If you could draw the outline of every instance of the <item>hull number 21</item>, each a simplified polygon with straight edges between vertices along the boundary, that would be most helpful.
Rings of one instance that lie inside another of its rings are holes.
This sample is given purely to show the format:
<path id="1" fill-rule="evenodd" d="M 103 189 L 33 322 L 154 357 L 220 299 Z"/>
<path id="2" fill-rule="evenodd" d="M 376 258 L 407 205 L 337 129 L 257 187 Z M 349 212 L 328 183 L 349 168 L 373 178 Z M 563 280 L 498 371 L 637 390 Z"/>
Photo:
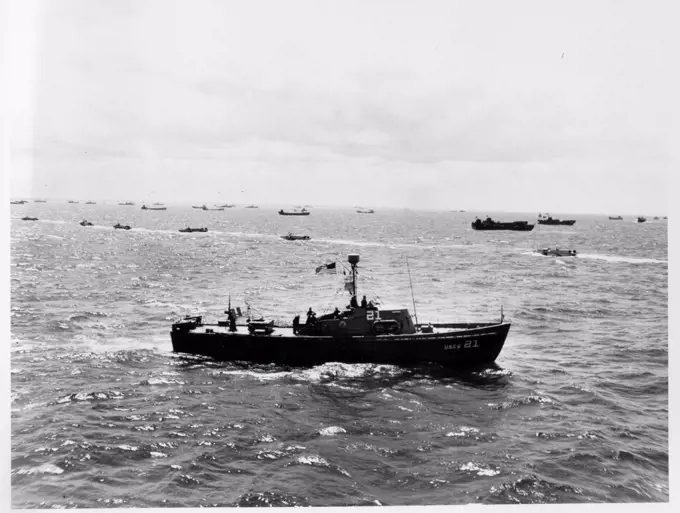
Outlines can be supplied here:
<path id="1" fill-rule="evenodd" d="M 469 340 L 464 343 L 450 344 L 444 345 L 444 350 L 455 350 L 473 348 L 479 348 L 478 340 Z"/>

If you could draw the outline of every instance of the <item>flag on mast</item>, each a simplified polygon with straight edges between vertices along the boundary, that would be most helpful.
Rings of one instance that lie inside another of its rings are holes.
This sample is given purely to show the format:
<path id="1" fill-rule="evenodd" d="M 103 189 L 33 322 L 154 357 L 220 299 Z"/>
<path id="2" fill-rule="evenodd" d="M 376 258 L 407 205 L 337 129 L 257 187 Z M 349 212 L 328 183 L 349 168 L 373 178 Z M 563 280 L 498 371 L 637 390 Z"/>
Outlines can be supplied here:
<path id="1" fill-rule="evenodd" d="M 335 262 L 328 264 L 319 266 L 315 268 L 315 274 L 336 274 L 336 263 Z"/>

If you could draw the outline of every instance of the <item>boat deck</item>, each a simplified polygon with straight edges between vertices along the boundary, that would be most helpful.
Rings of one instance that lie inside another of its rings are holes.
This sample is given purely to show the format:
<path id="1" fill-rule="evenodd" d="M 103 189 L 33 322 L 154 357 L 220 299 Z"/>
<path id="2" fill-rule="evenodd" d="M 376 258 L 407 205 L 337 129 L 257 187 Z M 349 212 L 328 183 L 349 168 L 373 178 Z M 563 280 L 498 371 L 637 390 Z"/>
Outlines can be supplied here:
<path id="1" fill-rule="evenodd" d="M 417 331 L 421 334 L 439 334 L 450 333 L 477 328 L 481 328 L 501 324 L 500 322 L 488 323 L 460 323 L 419 325 L 419 327 L 432 326 L 432 332 L 427 332 Z M 203 333 L 230 334 L 228 326 L 224 326 L 215 324 L 204 324 L 191 330 L 191 333 Z M 296 336 L 293 332 L 292 326 L 287 326 L 274 326 L 274 332 L 267 336 L 274 337 L 291 337 Z M 246 324 L 237 324 L 235 335 L 251 335 Z M 386 336 L 401 336 L 399 335 L 383 335 Z M 314 338 L 319 338 L 319 335 L 314 335 Z M 402 334 L 406 336 L 412 334 Z M 333 338 L 329 335 L 328 338 Z"/>

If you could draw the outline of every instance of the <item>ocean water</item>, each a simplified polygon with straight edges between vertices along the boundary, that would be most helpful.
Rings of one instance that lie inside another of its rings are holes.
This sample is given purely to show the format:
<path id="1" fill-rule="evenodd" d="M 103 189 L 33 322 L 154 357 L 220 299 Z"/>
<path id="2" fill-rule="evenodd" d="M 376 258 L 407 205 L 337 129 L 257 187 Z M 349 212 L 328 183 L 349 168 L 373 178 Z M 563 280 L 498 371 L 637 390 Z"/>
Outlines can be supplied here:
<path id="1" fill-rule="evenodd" d="M 281 217 L 271 208 L 203 212 L 170 204 L 167 211 L 142 211 L 136 206 L 52 203 L 11 206 L 11 501 L 14 508 L 261 506 L 309 506 L 657 502 L 669 501 L 668 370 L 668 246 L 666 221 L 610 221 L 604 216 L 577 216 L 574 227 L 537 226 L 532 232 L 475 232 L 469 226 L 475 214 L 392 210 L 361 216 L 352 209 L 313 209 L 310 217 Z M 315 266 L 346 258 L 349 253 L 361 254 L 360 292 L 389 306 L 413 307 L 406 262 L 408 258 L 418 319 L 422 322 L 488 321 L 500 318 L 501 307 L 513 326 L 496 364 L 467 374 L 434 367 L 328 364 L 304 369 L 219 362 L 173 353 L 170 340 L 171 321 L 191 312 L 220 319 L 229 302 L 285 323 L 311 306 L 320 314 L 347 303 L 340 276 L 314 275 Z M 578 249 L 578 258 L 542 257 L 530 250 L 546 246 Z M 311 235 L 311 242 L 287 242 L 278 237 L 289 232 Z M 494 214 L 500 220 L 536 219 L 534 214 Z M 209 233 L 178 233 L 185 226 L 208 226 Z M 133 225 L 130 231 L 112 230 L 116 222 Z M 26 213 L 41 218 L 36 223 L 19 220 Z M 88 228 L 77 225 L 85 217 L 96 225 Z"/>

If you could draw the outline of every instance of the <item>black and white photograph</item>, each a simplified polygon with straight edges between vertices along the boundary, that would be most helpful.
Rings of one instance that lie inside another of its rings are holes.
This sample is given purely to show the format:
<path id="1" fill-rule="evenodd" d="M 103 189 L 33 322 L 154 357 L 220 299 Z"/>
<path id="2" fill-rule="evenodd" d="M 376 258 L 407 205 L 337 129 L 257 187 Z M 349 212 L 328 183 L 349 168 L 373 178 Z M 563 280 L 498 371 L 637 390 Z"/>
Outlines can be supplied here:
<path id="1" fill-rule="evenodd" d="M 671 510 L 671 422 L 669 396 L 669 244 L 678 166 L 677 20 L 668 1 L 332 0 L 6 0 L 4 213 L 6 250 L 5 469 L 3 504 L 12 509 L 312 507 L 441 507 L 520 511 L 533 504 L 547 509 L 599 505 L 606 510 Z"/>

